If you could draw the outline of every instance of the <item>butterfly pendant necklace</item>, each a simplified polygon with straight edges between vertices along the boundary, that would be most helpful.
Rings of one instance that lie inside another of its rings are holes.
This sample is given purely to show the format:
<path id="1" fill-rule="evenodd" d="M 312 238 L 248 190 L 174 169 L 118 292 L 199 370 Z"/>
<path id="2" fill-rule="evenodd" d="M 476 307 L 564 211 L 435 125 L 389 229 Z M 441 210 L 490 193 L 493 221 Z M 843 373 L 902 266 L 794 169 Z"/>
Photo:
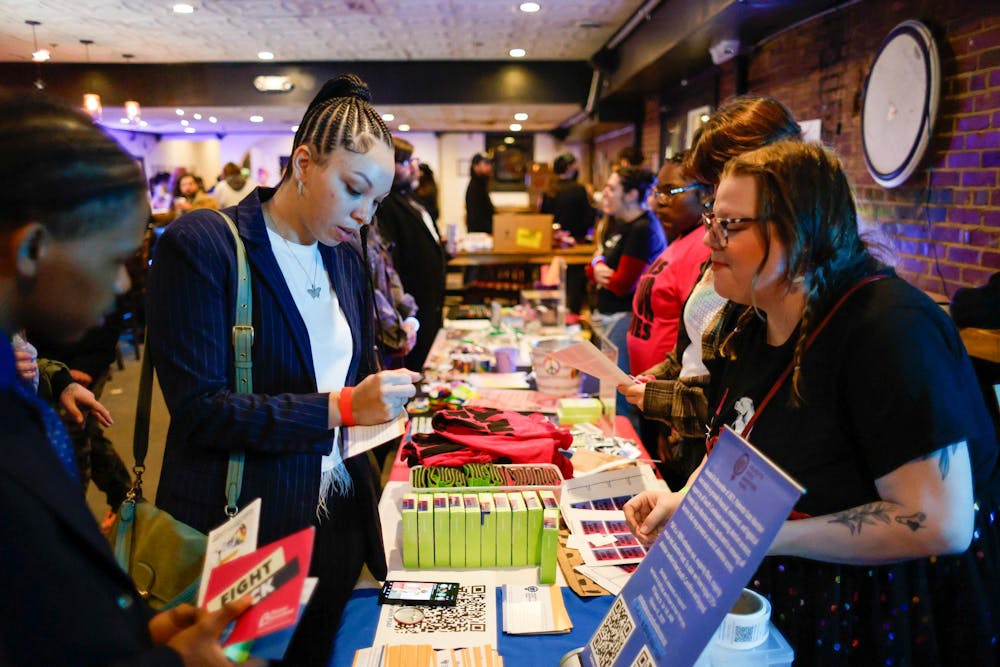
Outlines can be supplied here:
<path id="1" fill-rule="evenodd" d="M 319 273 L 320 255 L 318 247 L 314 256 L 314 267 L 311 280 L 308 271 L 301 262 L 294 251 L 289 241 L 282 235 L 278 231 L 273 218 L 262 208 L 262 212 L 267 220 L 275 231 L 280 236 L 292 258 L 302 271 L 306 279 L 310 286 L 306 288 L 306 291 L 312 299 L 319 299 L 322 289 L 317 282 L 317 278 Z"/>

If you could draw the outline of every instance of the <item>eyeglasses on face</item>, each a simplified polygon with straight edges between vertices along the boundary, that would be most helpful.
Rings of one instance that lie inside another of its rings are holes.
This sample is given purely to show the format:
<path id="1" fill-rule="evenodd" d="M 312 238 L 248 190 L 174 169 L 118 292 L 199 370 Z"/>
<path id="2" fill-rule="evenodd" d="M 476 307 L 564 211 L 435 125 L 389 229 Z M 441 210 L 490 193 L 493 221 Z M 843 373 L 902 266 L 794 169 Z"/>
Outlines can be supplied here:
<path id="1" fill-rule="evenodd" d="M 702 223 L 710 234 L 713 240 L 722 248 L 726 247 L 728 243 L 729 227 L 732 225 L 751 223 L 761 221 L 757 218 L 753 217 L 727 218 L 718 218 L 712 211 L 707 211 L 702 214 Z"/>
<path id="2" fill-rule="evenodd" d="M 661 205 L 666 205 L 672 197 L 694 190 L 701 190 L 707 187 L 701 183 L 694 183 L 684 186 L 676 187 L 665 190 L 657 188 L 655 191 L 655 198 L 657 203 Z"/>

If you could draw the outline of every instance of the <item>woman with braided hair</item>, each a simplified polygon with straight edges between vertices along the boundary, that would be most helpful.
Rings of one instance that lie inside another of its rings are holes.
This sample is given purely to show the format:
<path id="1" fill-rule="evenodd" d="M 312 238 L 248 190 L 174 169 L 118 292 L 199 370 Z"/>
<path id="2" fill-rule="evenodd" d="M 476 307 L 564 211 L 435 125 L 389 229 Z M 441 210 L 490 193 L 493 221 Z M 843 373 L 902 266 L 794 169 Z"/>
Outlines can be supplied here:
<path id="1" fill-rule="evenodd" d="M 712 378 L 708 393 L 713 437 L 726 424 L 745 437 L 807 489 L 749 584 L 771 598 L 773 621 L 794 646 L 798 665 L 860 664 L 995 664 L 1000 621 L 999 552 L 995 518 L 997 443 L 967 355 L 954 326 L 940 307 L 874 259 L 860 236 L 854 200 L 842 166 L 834 155 L 816 143 L 780 142 L 733 159 L 724 170 L 712 211 L 704 216 L 717 293 L 751 309 L 733 312 L 719 356 L 706 360 Z M 679 504 L 682 492 L 639 495 L 625 509 L 636 535 L 649 542 Z"/>
<path id="2" fill-rule="evenodd" d="M 327 81 L 307 109 L 294 138 L 290 161 L 277 188 L 260 188 L 224 213 L 235 221 L 249 261 L 253 309 L 253 393 L 234 392 L 234 352 L 232 344 L 237 276 L 235 242 L 224 219 L 215 211 L 194 211 L 172 223 L 157 243 L 148 288 L 149 347 L 171 417 L 156 504 L 197 529 L 207 531 L 224 521 L 229 453 L 246 453 L 240 507 L 257 497 L 263 498 L 259 541 L 263 545 L 311 525 L 317 529 L 310 570 L 320 581 L 285 657 L 289 665 L 327 665 L 340 613 L 365 562 L 378 579 L 386 573 L 373 481 L 366 456 L 343 459 L 340 426 L 383 423 L 399 415 L 420 375 L 406 370 L 376 372 L 374 314 L 367 268 L 356 244 L 393 181 L 393 150 L 390 132 L 370 103 L 369 89 L 359 78 L 349 75 Z"/>

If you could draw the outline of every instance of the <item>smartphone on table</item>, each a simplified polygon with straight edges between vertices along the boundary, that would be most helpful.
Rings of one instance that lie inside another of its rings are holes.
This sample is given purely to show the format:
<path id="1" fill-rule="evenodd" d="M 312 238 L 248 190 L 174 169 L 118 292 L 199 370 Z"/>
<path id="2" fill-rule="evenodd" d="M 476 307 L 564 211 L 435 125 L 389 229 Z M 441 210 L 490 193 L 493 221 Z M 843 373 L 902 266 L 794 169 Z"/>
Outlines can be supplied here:
<path id="1" fill-rule="evenodd" d="M 387 580 L 383 585 L 378 598 L 378 604 L 428 606 L 456 606 L 460 584 L 451 582 L 423 582 Z"/>

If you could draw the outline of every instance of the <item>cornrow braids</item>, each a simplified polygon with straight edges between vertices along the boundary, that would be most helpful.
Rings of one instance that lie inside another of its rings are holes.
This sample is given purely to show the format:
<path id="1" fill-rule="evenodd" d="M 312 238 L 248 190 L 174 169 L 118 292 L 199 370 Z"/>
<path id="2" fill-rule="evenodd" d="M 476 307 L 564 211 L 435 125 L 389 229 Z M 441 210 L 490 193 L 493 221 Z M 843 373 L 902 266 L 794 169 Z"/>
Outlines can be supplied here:
<path id="1" fill-rule="evenodd" d="M 393 147 L 391 133 L 382 118 L 370 104 L 371 98 L 368 86 L 356 75 L 349 74 L 339 76 L 327 82 L 310 104 L 305 113 L 293 140 L 292 152 L 301 145 L 308 146 L 313 153 L 313 159 L 321 165 L 333 150 L 341 148 L 357 153 L 366 153 L 377 143 L 381 142 L 389 148 Z M 292 165 L 290 161 L 282 177 L 282 181 L 291 177 Z"/>

